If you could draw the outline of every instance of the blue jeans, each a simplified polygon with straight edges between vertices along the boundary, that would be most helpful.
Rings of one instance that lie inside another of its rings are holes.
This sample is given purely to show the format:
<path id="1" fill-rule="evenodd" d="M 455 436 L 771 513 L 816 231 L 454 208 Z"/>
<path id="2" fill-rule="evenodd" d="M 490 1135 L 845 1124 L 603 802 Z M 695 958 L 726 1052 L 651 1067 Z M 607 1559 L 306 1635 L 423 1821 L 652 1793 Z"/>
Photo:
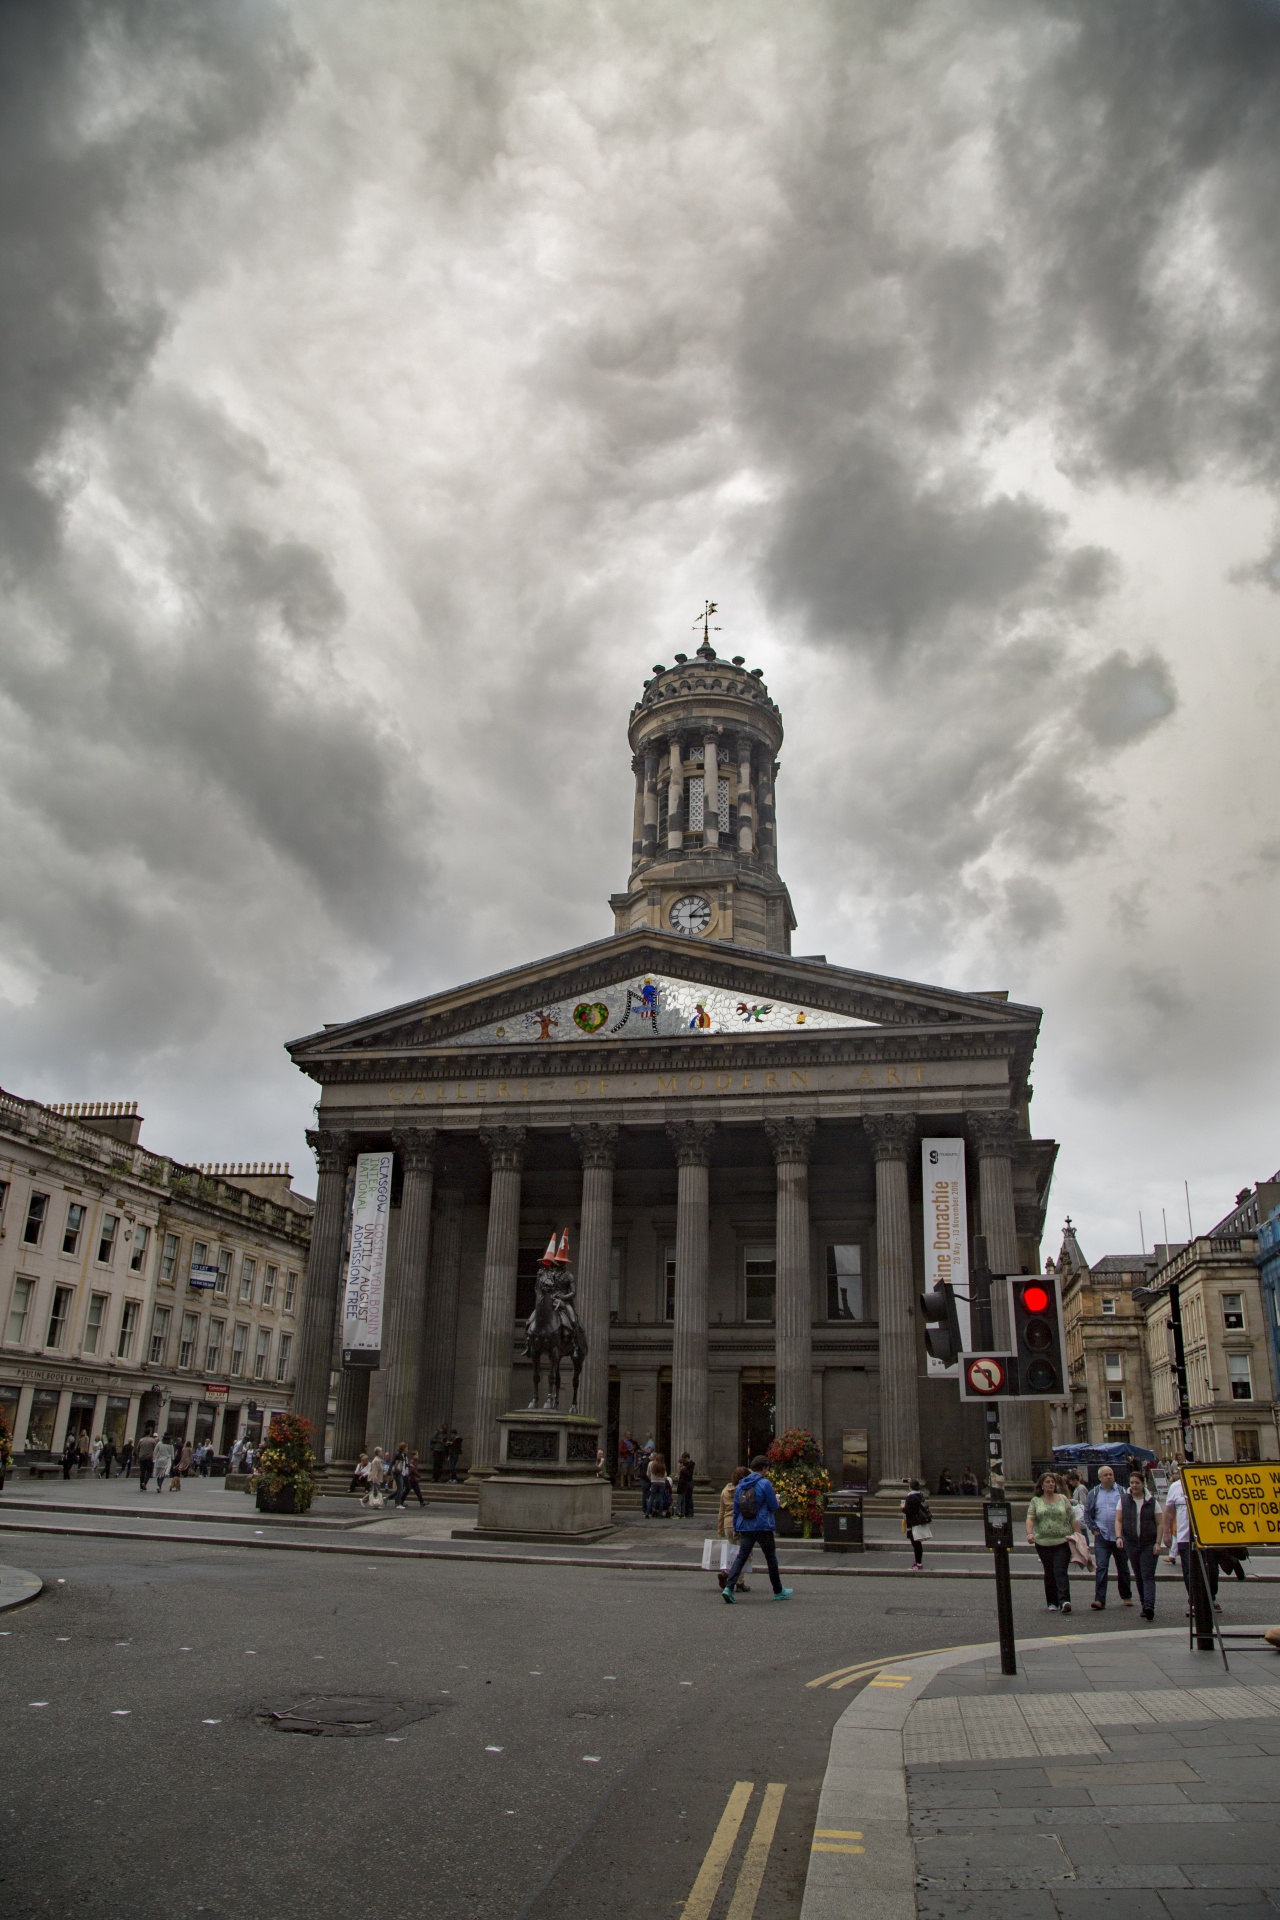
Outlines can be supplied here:
<path id="1" fill-rule="evenodd" d="M 753 1549 L 757 1544 L 761 1547 L 766 1563 L 774 1593 L 781 1591 L 782 1583 L 777 1561 L 775 1535 L 773 1529 L 755 1532 L 740 1532 L 737 1554 L 725 1582 L 726 1589 L 734 1589 L 739 1578 L 746 1568 Z"/>
<path id="2" fill-rule="evenodd" d="M 1191 1566 L 1194 1549 L 1189 1542 L 1176 1547 L 1184 1584 L 1189 1596 L 1191 1589 Z M 1212 1599 L 1216 1599 L 1219 1582 L 1219 1567 L 1213 1552 L 1204 1552 L 1202 1556 L 1205 1567 L 1210 1595 Z"/>
<path id="3" fill-rule="evenodd" d="M 1123 1548 L 1119 1547 L 1114 1540 L 1100 1534 L 1094 1534 L 1094 1548 L 1096 1565 L 1095 1588 L 1095 1600 L 1105 1606 L 1107 1596 L 1108 1574 L 1111 1561 L 1115 1561 L 1118 1592 L 1122 1601 L 1132 1598 L 1132 1590 L 1128 1558 Z"/>

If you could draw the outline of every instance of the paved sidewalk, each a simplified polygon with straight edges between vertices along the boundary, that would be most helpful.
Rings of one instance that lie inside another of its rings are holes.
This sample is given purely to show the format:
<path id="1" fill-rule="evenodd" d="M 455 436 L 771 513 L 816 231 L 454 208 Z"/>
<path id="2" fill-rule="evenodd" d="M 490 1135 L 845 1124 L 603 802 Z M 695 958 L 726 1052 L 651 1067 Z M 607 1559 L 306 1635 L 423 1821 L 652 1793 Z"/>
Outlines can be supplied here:
<path id="1" fill-rule="evenodd" d="M 1181 1920 L 1230 1913 L 1233 1920 L 1280 1913 L 1280 1665 L 1273 1653 L 1233 1651 L 1228 1674 L 1217 1654 L 1192 1653 L 1177 1628 L 1022 1643 L 1017 1677 L 1001 1676 L 996 1649 L 903 1660 L 880 1672 L 837 1724 L 821 1801 L 803 1920 L 833 1920 L 849 1912 L 904 1920 L 1084 1920 L 1115 1913 L 1129 1920 Z"/>

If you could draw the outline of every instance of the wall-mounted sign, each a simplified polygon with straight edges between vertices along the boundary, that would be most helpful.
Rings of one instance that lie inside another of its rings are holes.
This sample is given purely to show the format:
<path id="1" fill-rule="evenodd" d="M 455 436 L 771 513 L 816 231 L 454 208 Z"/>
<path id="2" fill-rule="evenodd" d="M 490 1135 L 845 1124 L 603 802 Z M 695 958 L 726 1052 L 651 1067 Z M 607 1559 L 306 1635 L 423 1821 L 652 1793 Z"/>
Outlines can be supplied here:
<path id="1" fill-rule="evenodd" d="M 360 1154 L 356 1162 L 350 1250 L 343 1306 L 343 1365 L 350 1367 L 377 1367 L 380 1363 L 381 1329 L 390 1201 L 394 1159 L 392 1152 Z"/>
<path id="2" fill-rule="evenodd" d="M 969 1349 L 972 1337 L 969 1292 L 967 1202 L 965 1170 L 965 1141 L 958 1137 L 927 1138 L 922 1141 L 922 1177 L 926 1292 L 944 1284 L 953 1290 L 963 1349 Z M 925 1369 L 930 1377 L 953 1377 L 956 1370 L 929 1355 Z"/>
<path id="3" fill-rule="evenodd" d="M 193 1263 L 189 1270 L 189 1287 L 199 1290 L 216 1290 L 219 1270 L 216 1265 Z"/>
<path id="4" fill-rule="evenodd" d="M 210 1402 L 227 1400 L 229 1389 L 227 1384 L 206 1383 L 204 1387 L 204 1398 Z"/>

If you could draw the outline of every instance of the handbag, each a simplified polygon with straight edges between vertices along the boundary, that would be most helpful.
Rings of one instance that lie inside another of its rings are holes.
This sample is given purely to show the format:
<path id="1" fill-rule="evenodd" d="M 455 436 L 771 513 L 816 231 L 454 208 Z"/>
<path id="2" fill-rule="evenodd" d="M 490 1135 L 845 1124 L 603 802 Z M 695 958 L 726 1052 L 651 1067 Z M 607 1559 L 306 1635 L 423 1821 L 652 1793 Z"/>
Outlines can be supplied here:
<path id="1" fill-rule="evenodd" d="M 931 1524 L 925 1523 L 914 1525 L 910 1530 L 912 1539 L 916 1541 L 922 1541 L 933 1539 Z"/>

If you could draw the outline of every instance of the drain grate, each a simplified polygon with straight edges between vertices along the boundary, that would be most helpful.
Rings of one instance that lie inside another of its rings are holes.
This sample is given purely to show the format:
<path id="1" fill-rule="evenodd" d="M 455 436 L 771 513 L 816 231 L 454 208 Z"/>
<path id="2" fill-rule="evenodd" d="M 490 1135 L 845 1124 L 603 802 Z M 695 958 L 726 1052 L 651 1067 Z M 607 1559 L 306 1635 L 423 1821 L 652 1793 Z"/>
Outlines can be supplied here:
<path id="1" fill-rule="evenodd" d="M 440 1710 L 434 1706 L 419 1706 L 397 1700 L 376 1697 L 312 1695 L 285 1706 L 259 1708 L 253 1716 L 257 1723 L 284 1732 L 299 1733 L 319 1737 L 356 1737 L 388 1733 Z"/>

